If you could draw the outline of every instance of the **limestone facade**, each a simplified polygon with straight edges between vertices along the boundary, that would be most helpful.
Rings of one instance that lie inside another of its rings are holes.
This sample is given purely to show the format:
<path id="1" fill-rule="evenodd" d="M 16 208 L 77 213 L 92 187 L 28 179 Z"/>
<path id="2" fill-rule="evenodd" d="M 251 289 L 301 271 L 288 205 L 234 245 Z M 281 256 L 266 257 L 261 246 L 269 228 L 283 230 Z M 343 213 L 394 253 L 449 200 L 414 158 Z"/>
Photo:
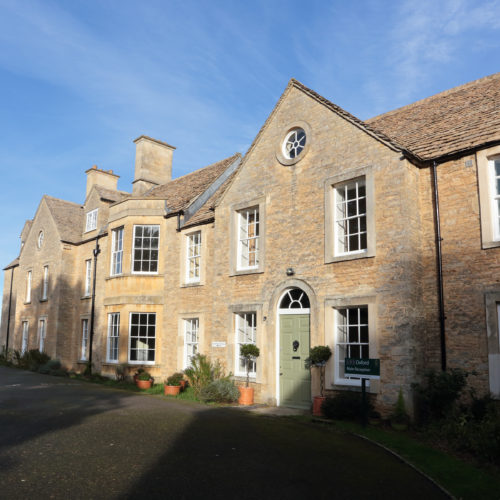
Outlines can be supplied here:
<path id="1" fill-rule="evenodd" d="M 500 87 L 498 74 L 363 123 L 293 79 L 243 158 L 237 155 L 171 181 L 173 146 L 144 136 L 137 139 L 136 176 L 132 193 L 117 191 L 117 175 L 94 168 L 87 171 L 86 199 L 82 206 L 44 196 L 32 221 L 24 227 L 20 257 L 6 268 L 0 343 L 5 346 L 9 323 L 9 348 L 40 348 L 41 323 L 45 322 L 44 350 L 70 368 L 82 371 L 89 357 L 92 295 L 95 261 L 95 306 L 92 360 L 96 370 L 113 377 L 118 364 L 147 367 L 158 381 L 185 367 L 196 350 L 222 362 L 239 383 L 243 378 L 238 352 L 240 342 L 255 342 L 262 351 L 251 379 L 260 403 L 306 406 L 319 391 L 317 372 L 305 373 L 303 365 L 309 346 L 329 345 L 334 353 L 326 367 L 326 391 L 359 390 L 360 380 L 343 374 L 344 357 L 380 358 L 380 380 L 370 380 L 369 389 L 380 409 L 389 411 L 401 387 L 411 408 L 412 385 L 428 369 L 441 367 L 435 195 L 433 173 L 436 168 L 441 236 L 447 368 L 459 367 L 476 372 L 472 382 L 479 392 L 500 396 L 500 352 L 498 314 L 500 302 L 500 233 L 496 200 L 495 158 L 500 158 L 500 126 L 487 136 L 482 123 L 473 123 L 468 136 L 463 134 L 452 141 L 454 122 L 430 143 L 422 131 L 421 141 L 406 137 L 396 124 L 413 124 L 415 115 L 432 117 L 468 91 L 476 100 Z M 285 319 L 309 332 L 292 351 L 286 331 Z M 294 157 L 284 145 L 291 136 L 298 146 L 300 130 L 305 133 L 305 147 Z M 342 195 L 349 196 L 356 196 L 342 227 Z M 31 280 L 31 298 L 26 301 L 27 281 Z M 339 241 L 348 233 L 351 248 Z M 472 144 L 470 137 L 481 137 L 483 142 Z"/>

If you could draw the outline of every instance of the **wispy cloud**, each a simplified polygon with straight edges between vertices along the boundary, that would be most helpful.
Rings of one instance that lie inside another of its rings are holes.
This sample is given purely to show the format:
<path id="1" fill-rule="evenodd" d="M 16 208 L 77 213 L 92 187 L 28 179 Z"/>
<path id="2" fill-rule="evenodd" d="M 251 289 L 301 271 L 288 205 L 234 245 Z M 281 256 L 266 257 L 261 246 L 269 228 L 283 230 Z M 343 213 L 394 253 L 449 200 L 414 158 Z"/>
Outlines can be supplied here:
<path id="1" fill-rule="evenodd" d="M 487 2 L 478 2 L 466 0 L 422 0 L 418 2 L 407 0 L 401 3 L 397 11 L 398 24 L 389 34 L 390 49 L 388 53 L 387 66 L 393 66 L 394 79 L 390 88 L 396 93 L 397 100 L 402 104 L 413 101 L 422 87 L 426 87 L 434 75 L 447 71 L 451 64 L 460 64 L 467 54 L 474 50 L 484 37 L 486 32 L 498 31 L 500 27 L 500 4 L 498 0 Z M 481 37 L 476 36 L 479 31 L 483 32 Z"/>

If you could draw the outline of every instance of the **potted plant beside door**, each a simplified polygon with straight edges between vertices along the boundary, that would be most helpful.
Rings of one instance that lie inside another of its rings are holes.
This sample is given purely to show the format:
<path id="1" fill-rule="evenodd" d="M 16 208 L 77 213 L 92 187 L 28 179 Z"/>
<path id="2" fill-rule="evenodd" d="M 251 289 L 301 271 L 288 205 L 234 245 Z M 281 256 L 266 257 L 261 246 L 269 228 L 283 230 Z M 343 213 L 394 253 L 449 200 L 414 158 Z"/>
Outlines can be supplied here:
<path id="1" fill-rule="evenodd" d="M 240 397 L 238 403 L 242 405 L 249 405 L 253 404 L 254 400 L 254 389 L 251 387 L 249 387 L 249 380 L 250 366 L 251 362 L 256 360 L 260 355 L 260 351 L 258 347 L 254 344 L 242 344 L 240 347 L 240 355 L 245 361 L 246 370 L 247 374 L 245 387 L 239 387 Z"/>
<path id="2" fill-rule="evenodd" d="M 320 396 L 314 396 L 313 403 L 313 416 L 324 416 L 321 407 L 326 398 L 324 396 L 324 376 L 325 366 L 332 354 L 332 352 L 329 346 L 316 346 L 311 348 L 307 363 L 309 367 L 315 367 L 320 369 Z"/>

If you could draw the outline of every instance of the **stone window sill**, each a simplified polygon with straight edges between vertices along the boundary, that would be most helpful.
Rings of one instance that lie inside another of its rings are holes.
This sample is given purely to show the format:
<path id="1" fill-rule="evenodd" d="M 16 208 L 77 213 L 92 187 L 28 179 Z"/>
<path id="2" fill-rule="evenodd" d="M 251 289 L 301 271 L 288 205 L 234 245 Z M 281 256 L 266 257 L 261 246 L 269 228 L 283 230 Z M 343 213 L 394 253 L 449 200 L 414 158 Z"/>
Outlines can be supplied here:
<path id="1" fill-rule="evenodd" d="M 264 272 L 263 270 L 259 269 L 246 269 L 244 270 L 237 270 L 233 272 L 230 276 L 239 276 L 244 275 L 259 274 L 263 274 Z"/>

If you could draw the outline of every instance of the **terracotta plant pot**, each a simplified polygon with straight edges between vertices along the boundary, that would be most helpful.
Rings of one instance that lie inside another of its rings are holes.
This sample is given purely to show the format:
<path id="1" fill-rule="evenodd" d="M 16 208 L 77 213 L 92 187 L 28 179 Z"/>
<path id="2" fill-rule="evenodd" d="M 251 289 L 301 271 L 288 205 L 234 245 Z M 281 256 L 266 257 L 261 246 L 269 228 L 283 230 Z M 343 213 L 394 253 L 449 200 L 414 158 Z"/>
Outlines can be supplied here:
<path id="1" fill-rule="evenodd" d="M 186 388 L 188 384 L 187 380 L 181 380 L 180 383 L 181 391 L 184 391 Z"/>
<path id="2" fill-rule="evenodd" d="M 164 394 L 166 395 L 170 395 L 175 396 L 179 394 L 181 389 L 181 385 L 177 386 L 164 385 Z"/>
<path id="3" fill-rule="evenodd" d="M 314 396 L 313 403 L 313 414 L 314 416 L 323 417 L 324 415 L 323 411 L 322 410 L 322 406 L 323 402 L 327 399 L 323 396 Z"/>
<path id="4" fill-rule="evenodd" d="M 151 388 L 152 384 L 152 379 L 148 380 L 142 380 L 136 379 L 136 384 L 139 389 L 147 389 Z"/>
<path id="5" fill-rule="evenodd" d="M 238 402 L 241 405 L 252 405 L 254 402 L 254 389 L 251 387 L 239 387 L 240 395 Z"/>

